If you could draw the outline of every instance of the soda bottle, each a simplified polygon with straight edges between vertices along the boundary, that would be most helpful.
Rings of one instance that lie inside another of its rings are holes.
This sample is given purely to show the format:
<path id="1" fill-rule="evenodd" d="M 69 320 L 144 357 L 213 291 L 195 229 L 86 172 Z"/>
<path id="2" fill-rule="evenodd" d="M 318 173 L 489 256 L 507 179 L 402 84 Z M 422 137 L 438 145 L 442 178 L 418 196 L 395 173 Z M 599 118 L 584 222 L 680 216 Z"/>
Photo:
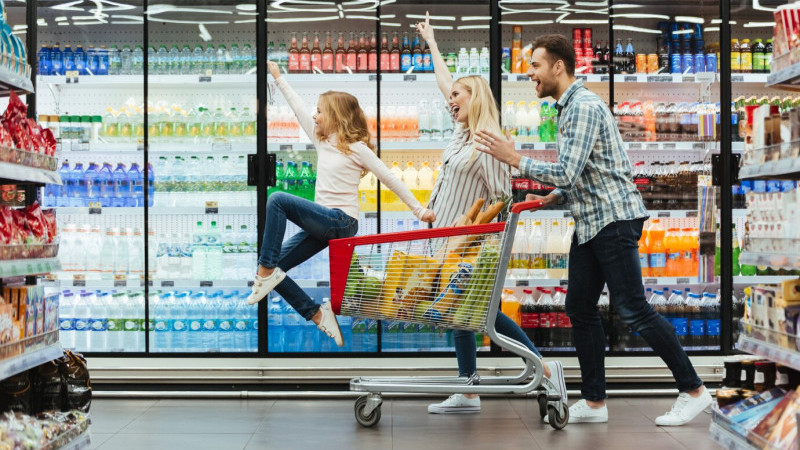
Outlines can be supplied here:
<path id="1" fill-rule="evenodd" d="M 716 228 L 715 243 L 714 268 L 714 276 L 720 276 L 721 268 L 721 239 L 720 234 L 719 225 L 718 223 Z"/>
<path id="2" fill-rule="evenodd" d="M 649 266 L 650 262 L 649 260 L 650 256 L 649 251 L 647 244 L 647 230 L 644 230 L 638 243 L 639 251 L 639 257 L 642 277 L 646 278 L 651 276 L 651 274 Z"/>
<path id="3" fill-rule="evenodd" d="M 526 289 L 522 291 L 524 294 L 520 309 L 521 327 L 525 330 L 529 337 L 535 337 L 535 335 L 539 326 L 539 315 L 536 309 L 536 305 L 533 296 L 533 291 L 529 289 Z"/>
<path id="4" fill-rule="evenodd" d="M 680 276 L 680 248 L 678 232 L 678 228 L 669 228 L 666 233 L 664 240 L 664 245 L 667 257 L 664 272 L 666 276 L 671 277 Z"/>
<path id="5" fill-rule="evenodd" d="M 665 231 L 659 219 L 652 219 L 648 231 L 648 252 L 650 256 L 650 273 L 652 277 L 661 277 L 665 276 L 666 262 L 666 251 L 663 240 L 665 235 Z"/>

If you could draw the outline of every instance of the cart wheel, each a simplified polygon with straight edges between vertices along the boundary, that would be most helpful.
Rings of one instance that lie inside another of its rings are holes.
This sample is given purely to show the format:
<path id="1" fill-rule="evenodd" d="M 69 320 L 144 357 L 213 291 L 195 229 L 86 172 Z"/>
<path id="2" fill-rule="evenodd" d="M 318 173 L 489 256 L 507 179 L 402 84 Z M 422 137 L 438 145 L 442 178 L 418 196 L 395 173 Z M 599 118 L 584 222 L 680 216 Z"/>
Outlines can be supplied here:
<path id="1" fill-rule="evenodd" d="M 358 423 L 364 427 L 371 427 L 377 424 L 381 418 L 381 409 L 380 405 L 368 415 L 363 414 L 367 401 L 367 396 L 362 396 L 357 399 L 354 406 L 355 416 Z"/>
<path id="2" fill-rule="evenodd" d="M 547 398 L 546 394 L 542 394 L 538 396 L 538 401 L 540 417 L 543 419 L 548 413 L 547 406 Z"/>
<path id="3" fill-rule="evenodd" d="M 564 407 L 565 414 L 562 416 L 558 413 L 556 408 L 553 406 L 548 406 L 548 416 L 551 427 L 557 430 L 563 429 L 567 425 L 569 418 L 569 411 L 565 404 Z"/>

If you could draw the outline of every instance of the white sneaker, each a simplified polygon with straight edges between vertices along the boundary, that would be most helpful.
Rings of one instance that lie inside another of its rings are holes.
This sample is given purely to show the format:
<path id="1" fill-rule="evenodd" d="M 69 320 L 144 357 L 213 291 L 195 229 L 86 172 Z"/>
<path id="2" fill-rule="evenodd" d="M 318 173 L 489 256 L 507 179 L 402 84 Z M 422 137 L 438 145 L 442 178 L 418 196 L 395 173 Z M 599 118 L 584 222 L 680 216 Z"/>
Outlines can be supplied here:
<path id="1" fill-rule="evenodd" d="M 334 339 L 338 347 L 343 347 L 344 343 L 341 331 L 335 315 L 331 308 L 330 303 L 323 303 L 320 308 L 321 316 L 320 323 L 317 325 L 318 329 Z"/>
<path id="2" fill-rule="evenodd" d="M 247 299 L 247 303 L 251 305 L 255 304 L 264 298 L 279 284 L 283 281 L 286 275 L 284 271 L 278 267 L 276 267 L 271 275 L 266 277 L 261 277 L 256 275 L 251 293 Z"/>
<path id="3" fill-rule="evenodd" d="M 473 413 L 479 413 L 481 408 L 480 405 L 480 398 L 476 397 L 471 399 L 461 394 L 454 394 L 444 401 L 437 404 L 430 404 L 428 407 L 428 412 L 432 414 Z"/>
<path id="4" fill-rule="evenodd" d="M 569 408 L 569 424 L 584 423 L 608 423 L 608 410 L 606 404 L 601 408 L 591 408 L 583 398 Z M 545 416 L 543 420 L 546 422 L 549 421 L 549 417 Z"/>
<path id="5" fill-rule="evenodd" d="M 550 380 L 555 386 L 559 390 L 562 400 L 562 402 L 566 404 L 568 400 L 567 392 L 564 379 L 563 366 L 560 361 L 550 361 L 546 363 L 551 373 Z"/>
<path id="6" fill-rule="evenodd" d="M 710 406 L 713 400 L 707 388 L 703 387 L 703 391 L 699 397 L 693 397 L 687 393 L 681 393 L 669 412 L 655 419 L 656 426 L 681 426 L 691 421 L 701 412 Z"/>

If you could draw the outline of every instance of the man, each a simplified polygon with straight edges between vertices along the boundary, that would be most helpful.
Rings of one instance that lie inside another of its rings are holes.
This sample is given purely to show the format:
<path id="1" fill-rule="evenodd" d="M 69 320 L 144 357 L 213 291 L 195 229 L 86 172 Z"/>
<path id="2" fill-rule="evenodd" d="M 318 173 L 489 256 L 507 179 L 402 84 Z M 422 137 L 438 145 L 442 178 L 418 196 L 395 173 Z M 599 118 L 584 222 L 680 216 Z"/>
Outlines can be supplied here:
<path id="1" fill-rule="evenodd" d="M 641 335 L 672 371 L 680 394 L 670 411 L 655 420 L 659 426 L 680 426 L 690 421 L 711 404 L 712 398 L 695 371 L 669 323 L 648 304 L 644 294 L 638 250 L 638 242 L 648 213 L 631 179 L 631 166 L 613 116 L 607 105 L 595 94 L 586 89 L 574 76 L 575 53 L 568 39 L 560 35 L 544 35 L 534 42 L 529 75 L 539 98 L 554 97 L 558 112 L 558 159 L 554 164 L 520 156 L 515 150 L 514 141 L 486 132 L 475 133 L 478 149 L 519 169 L 524 176 L 557 187 L 555 191 L 542 199 L 548 204 L 568 202 L 577 227 L 570 249 L 568 291 L 565 311 L 572 321 L 574 341 L 582 373 L 582 399 L 570 407 L 569 423 L 608 422 L 604 363 L 605 337 L 597 305 L 603 286 L 608 285 L 614 307 L 623 322 Z"/>

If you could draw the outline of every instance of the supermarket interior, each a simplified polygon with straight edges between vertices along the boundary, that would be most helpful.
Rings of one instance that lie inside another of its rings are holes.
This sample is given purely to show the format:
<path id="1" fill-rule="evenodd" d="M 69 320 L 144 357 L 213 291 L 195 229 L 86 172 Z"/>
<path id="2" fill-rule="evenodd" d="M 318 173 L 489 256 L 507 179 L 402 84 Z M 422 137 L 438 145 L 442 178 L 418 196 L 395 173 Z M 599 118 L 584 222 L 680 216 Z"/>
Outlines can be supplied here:
<path id="1" fill-rule="evenodd" d="M 0 0 L 0 449 L 150 449 L 436 448 L 793 449 L 800 447 L 800 189 L 800 4 L 785 0 L 432 0 L 38 0 Z M 485 128 L 499 135 L 485 141 Z"/>

